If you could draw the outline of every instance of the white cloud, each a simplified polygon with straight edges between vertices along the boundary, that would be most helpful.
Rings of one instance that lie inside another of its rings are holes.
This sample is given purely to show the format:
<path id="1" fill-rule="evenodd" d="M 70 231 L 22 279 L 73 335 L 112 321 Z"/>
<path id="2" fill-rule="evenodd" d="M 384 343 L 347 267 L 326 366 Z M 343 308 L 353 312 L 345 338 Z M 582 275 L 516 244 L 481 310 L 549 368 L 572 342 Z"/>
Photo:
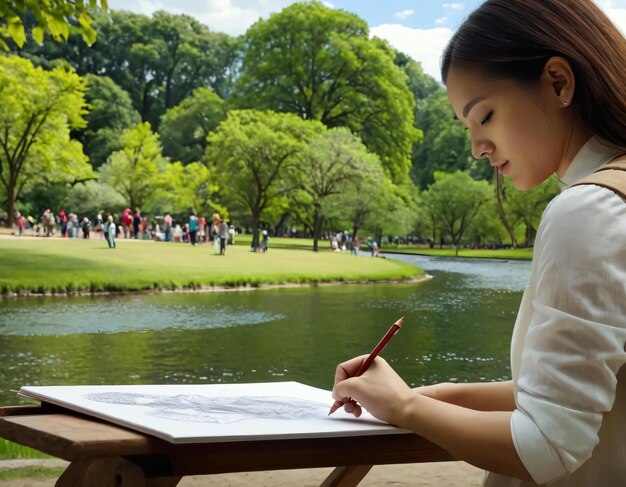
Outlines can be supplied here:
<path id="1" fill-rule="evenodd" d="M 435 20 L 435 25 L 439 26 L 443 26 L 444 25 L 448 22 L 449 18 L 447 16 L 445 17 L 439 18 Z"/>
<path id="2" fill-rule="evenodd" d="M 396 24 L 384 24 L 371 28 L 371 34 L 386 40 L 395 48 L 411 57 L 422 64 L 424 71 L 428 74 L 432 76 L 437 80 L 441 80 L 440 73 L 440 59 L 442 52 L 452 35 L 453 31 L 447 28 L 415 29 Z"/>
<path id="3" fill-rule="evenodd" d="M 322 4 L 326 7 L 331 9 L 335 9 L 335 7 L 331 2 L 327 1 L 322 1 Z"/>
<path id="4" fill-rule="evenodd" d="M 460 3 L 445 3 L 444 2 L 443 7 L 450 10 L 462 10 L 464 9 L 464 5 Z"/>
<path id="5" fill-rule="evenodd" d="M 617 0 L 602 0 L 596 2 L 604 11 L 607 15 L 613 22 L 620 29 L 623 34 L 626 34 L 626 2 Z"/>
<path id="6" fill-rule="evenodd" d="M 175 14 L 185 13 L 194 17 L 214 31 L 223 32 L 236 36 L 242 34 L 260 18 L 267 18 L 270 14 L 278 12 L 298 0 L 178 0 L 109 0 L 109 8 L 114 9 L 128 10 L 148 15 L 158 10 L 163 10 Z M 331 1 L 324 1 L 325 6 L 333 8 Z"/>
<path id="7" fill-rule="evenodd" d="M 394 13 L 394 17 L 400 20 L 404 20 L 412 16 L 415 12 L 415 11 L 411 9 L 406 9 L 408 10 L 404 10 Z"/>

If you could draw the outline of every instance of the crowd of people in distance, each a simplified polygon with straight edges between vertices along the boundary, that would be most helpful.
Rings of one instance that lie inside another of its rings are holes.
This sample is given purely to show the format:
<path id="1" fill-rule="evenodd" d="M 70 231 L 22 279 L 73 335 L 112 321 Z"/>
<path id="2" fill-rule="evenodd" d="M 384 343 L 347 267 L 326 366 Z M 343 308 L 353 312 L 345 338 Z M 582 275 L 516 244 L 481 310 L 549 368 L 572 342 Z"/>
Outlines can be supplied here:
<path id="1" fill-rule="evenodd" d="M 235 243 L 236 234 L 241 233 L 232 223 L 225 220 L 216 212 L 208 219 L 192 212 L 186 217 L 176 217 L 168 213 L 162 216 L 149 216 L 142 214 L 140 209 L 125 208 L 121 213 L 99 211 L 93 220 L 86 216 L 79 217 L 77 213 L 61 210 L 56 214 L 48 207 L 36 221 L 32 216 L 25 216 L 16 208 L 14 215 L 15 235 L 21 236 L 29 232 L 31 236 L 94 239 L 105 240 L 110 248 L 116 248 L 116 239 L 146 240 L 181 243 L 189 243 L 193 246 L 205 243 L 212 244 L 216 255 L 225 255 L 227 247 Z M 371 237 L 361 242 L 358 235 L 345 230 L 336 233 L 330 232 L 322 237 L 328 240 L 331 249 L 338 252 L 350 251 L 352 255 L 359 255 L 359 251 L 367 251 L 374 257 L 383 257 L 377 240 Z M 247 228 L 245 233 L 252 233 L 251 252 L 267 253 L 270 237 L 273 233 L 269 227 L 260 227 L 255 230 Z M 312 237 L 312 235 L 300 232 L 295 228 L 289 228 L 284 232 L 284 237 Z"/>
<path id="2" fill-rule="evenodd" d="M 350 251 L 352 255 L 359 255 L 359 251 L 361 250 L 361 242 L 357 234 L 355 233 L 354 237 L 346 230 L 335 234 L 330 234 L 328 239 L 332 250 L 337 252 L 346 251 Z M 370 236 L 362 244 L 367 247 L 372 257 L 380 257 L 384 258 L 384 256 L 380 251 L 379 245 L 375 239 Z"/>
<path id="3" fill-rule="evenodd" d="M 81 238 L 88 239 L 92 238 L 106 240 L 110 248 L 116 248 L 116 239 L 121 238 L 125 239 L 148 240 L 196 244 L 205 243 L 213 243 L 216 254 L 225 255 L 227 246 L 235 243 L 237 228 L 220 217 L 219 213 L 214 213 L 210 220 L 192 213 L 186 218 L 175 218 L 168 213 L 163 216 L 156 216 L 149 218 L 138 209 L 133 212 L 128 207 L 122 211 L 121 216 L 101 210 L 92 221 L 87 215 L 81 218 L 75 213 L 61 210 L 56 214 L 47 208 L 37 220 L 31 216 L 24 216 L 17 208 L 14 213 L 15 234 L 22 237 L 28 230 L 32 236 L 42 237 Z"/>

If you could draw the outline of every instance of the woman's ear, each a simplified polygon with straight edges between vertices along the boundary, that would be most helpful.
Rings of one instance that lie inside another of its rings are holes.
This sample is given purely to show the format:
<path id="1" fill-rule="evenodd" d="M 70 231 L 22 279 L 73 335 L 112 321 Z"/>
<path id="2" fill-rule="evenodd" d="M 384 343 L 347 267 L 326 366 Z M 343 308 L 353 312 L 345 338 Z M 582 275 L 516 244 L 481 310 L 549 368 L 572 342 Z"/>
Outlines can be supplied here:
<path id="1" fill-rule="evenodd" d="M 553 56 L 545 64 L 541 79 L 548 93 L 548 99 L 554 101 L 555 106 L 566 107 L 572 104 L 575 90 L 575 77 L 570 64 L 565 58 L 558 56 Z"/>

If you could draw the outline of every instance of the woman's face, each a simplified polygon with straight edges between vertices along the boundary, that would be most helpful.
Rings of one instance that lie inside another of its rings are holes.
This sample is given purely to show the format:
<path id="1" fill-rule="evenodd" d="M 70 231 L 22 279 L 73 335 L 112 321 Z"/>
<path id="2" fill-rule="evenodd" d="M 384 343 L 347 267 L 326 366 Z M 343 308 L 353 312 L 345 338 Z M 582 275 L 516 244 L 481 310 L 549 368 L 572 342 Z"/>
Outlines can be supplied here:
<path id="1" fill-rule="evenodd" d="M 513 80 L 487 78 L 474 69 L 452 66 L 447 81 L 448 98 L 457 117 L 471 133 L 472 153 L 476 159 L 488 158 L 492 166 L 496 166 L 502 174 L 511 178 L 516 187 L 523 191 L 537 186 L 555 172 L 561 177 L 572 160 L 566 150 L 572 130 L 571 110 L 563 110 L 562 102 L 556 103 L 553 88 L 540 81 L 532 86 L 523 85 Z"/>

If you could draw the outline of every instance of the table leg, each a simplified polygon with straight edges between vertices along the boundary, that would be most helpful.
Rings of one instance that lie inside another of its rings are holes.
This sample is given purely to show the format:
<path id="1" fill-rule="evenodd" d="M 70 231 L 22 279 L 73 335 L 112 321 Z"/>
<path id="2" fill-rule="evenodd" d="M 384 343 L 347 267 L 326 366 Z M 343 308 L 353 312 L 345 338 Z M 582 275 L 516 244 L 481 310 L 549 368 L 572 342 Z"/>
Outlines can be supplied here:
<path id="1" fill-rule="evenodd" d="M 100 459 L 88 461 L 72 462 L 57 481 L 54 487 L 175 487 L 179 482 L 181 477 L 146 478 L 141 468 L 132 462 L 121 457 L 108 457 Z"/>
<path id="2" fill-rule="evenodd" d="M 373 465 L 360 465 L 358 466 L 350 466 L 336 467 L 330 475 L 325 480 L 320 487 L 356 487 L 371 469 Z"/>

